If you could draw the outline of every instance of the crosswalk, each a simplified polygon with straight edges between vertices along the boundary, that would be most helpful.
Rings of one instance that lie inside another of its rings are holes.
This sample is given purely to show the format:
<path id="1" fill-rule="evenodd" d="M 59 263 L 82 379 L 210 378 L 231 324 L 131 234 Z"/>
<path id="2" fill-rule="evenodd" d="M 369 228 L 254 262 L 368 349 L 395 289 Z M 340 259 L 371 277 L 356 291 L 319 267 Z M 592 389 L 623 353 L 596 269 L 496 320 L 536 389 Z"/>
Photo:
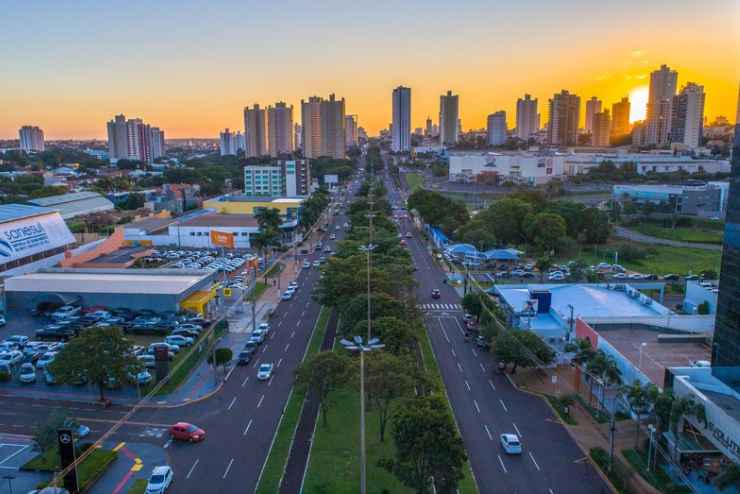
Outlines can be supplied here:
<path id="1" fill-rule="evenodd" d="M 435 304 L 431 303 L 429 304 L 421 304 L 417 305 L 417 309 L 424 311 L 461 311 L 463 307 L 459 304 L 443 304 L 445 303 Z"/>

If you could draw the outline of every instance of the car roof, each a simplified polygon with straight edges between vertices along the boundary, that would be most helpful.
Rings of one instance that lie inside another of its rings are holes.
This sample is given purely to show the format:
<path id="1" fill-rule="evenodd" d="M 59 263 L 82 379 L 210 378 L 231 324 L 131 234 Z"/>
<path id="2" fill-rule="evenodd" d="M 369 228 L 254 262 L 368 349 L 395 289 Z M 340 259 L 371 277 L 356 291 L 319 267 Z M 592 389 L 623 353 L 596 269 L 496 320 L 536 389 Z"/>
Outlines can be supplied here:
<path id="1" fill-rule="evenodd" d="M 152 471 L 153 476 L 154 475 L 158 474 L 162 474 L 162 475 L 167 473 L 172 469 L 168 466 L 155 466 Z"/>
<path id="2" fill-rule="evenodd" d="M 193 425 L 187 422 L 178 422 L 174 424 L 174 426 L 181 427 L 188 427 Z"/>
<path id="3" fill-rule="evenodd" d="M 519 439 L 517 435 L 509 433 L 504 433 L 506 434 L 502 434 L 502 437 L 506 439 L 508 441 L 514 441 L 519 442 Z"/>

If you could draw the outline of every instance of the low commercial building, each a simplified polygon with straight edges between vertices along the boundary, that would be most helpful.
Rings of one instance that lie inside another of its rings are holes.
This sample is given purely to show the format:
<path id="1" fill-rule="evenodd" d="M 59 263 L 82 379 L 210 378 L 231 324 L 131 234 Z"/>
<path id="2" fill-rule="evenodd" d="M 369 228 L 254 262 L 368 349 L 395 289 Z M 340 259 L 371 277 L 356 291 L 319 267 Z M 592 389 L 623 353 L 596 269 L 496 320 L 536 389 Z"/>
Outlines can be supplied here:
<path id="1" fill-rule="evenodd" d="M 37 199 L 29 200 L 28 203 L 35 206 L 53 208 L 59 211 L 63 219 L 67 220 L 79 216 L 100 212 L 111 211 L 115 209 L 114 205 L 109 199 L 96 192 L 86 191 L 46 197 Z"/>
<path id="2" fill-rule="evenodd" d="M 706 306 L 707 314 L 716 314 L 719 290 L 717 281 L 708 281 L 688 280 L 686 283 L 686 290 L 683 305 L 684 312 L 691 314 L 698 314 L 702 305 Z"/>
<path id="3" fill-rule="evenodd" d="M 196 300 L 203 314 L 210 314 L 217 292 L 212 288 L 218 272 L 169 269 L 164 270 L 154 269 L 49 269 L 8 278 L 5 282 L 5 296 L 7 308 L 29 311 L 43 305 L 59 305 L 74 302 L 87 306 L 101 306 L 110 308 L 147 309 L 159 312 L 192 308 L 191 300 Z"/>
<path id="4" fill-rule="evenodd" d="M 553 179 L 562 177 L 564 170 L 564 156 L 559 154 L 506 153 L 484 152 L 452 152 L 449 156 L 449 182 L 479 182 L 493 184 L 501 184 L 507 182 L 512 182 L 517 184 L 538 185 L 546 183 Z"/>
<path id="5" fill-rule="evenodd" d="M 255 197 L 240 195 L 223 195 L 203 202 L 203 208 L 213 210 L 225 214 L 244 214 L 253 215 L 261 209 L 277 209 L 286 222 L 299 221 L 301 210 L 304 199 L 299 197 L 281 197 L 277 198 L 261 197 Z"/>
<path id="6" fill-rule="evenodd" d="M 12 204 L 0 205 L 0 272 L 4 272 L 21 269 L 34 270 L 36 266 L 55 262 L 63 257 L 64 252 L 74 245 L 75 239 L 58 211 L 54 209 L 35 206 Z"/>
<path id="7" fill-rule="evenodd" d="M 726 212 L 729 187 L 729 182 L 710 182 L 693 185 L 658 185 L 626 184 L 613 186 L 612 196 L 615 201 L 622 203 L 629 201 L 640 203 L 649 202 L 658 205 L 673 205 L 671 213 L 712 218 L 723 218 Z"/>
<path id="8" fill-rule="evenodd" d="M 571 176 L 587 173 L 589 169 L 597 167 L 606 161 L 611 162 L 620 167 L 625 165 L 634 166 L 637 174 L 644 175 L 651 173 L 669 173 L 684 172 L 691 174 L 702 172 L 710 174 L 723 173 L 729 173 L 731 169 L 729 161 L 725 160 L 702 158 L 694 158 L 690 156 L 676 156 L 672 154 L 656 153 L 636 153 L 605 152 L 601 153 L 572 153 L 565 156 L 564 170 L 565 174 Z"/>

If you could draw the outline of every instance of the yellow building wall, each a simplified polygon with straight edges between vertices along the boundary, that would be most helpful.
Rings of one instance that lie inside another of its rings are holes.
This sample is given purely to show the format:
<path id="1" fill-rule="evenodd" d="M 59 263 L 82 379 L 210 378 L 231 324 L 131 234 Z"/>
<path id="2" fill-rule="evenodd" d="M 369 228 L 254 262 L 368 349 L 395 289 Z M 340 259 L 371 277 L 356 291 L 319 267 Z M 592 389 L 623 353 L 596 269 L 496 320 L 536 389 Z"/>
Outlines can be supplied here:
<path id="1" fill-rule="evenodd" d="M 195 312 L 202 316 L 205 316 L 208 303 L 216 296 L 216 290 L 210 290 L 208 291 L 199 291 L 195 292 L 180 303 L 181 310 L 186 311 Z"/>
<path id="2" fill-rule="evenodd" d="M 242 201 L 232 201 L 207 200 L 203 202 L 203 208 L 209 209 L 213 209 L 222 214 L 245 214 L 254 215 L 255 208 L 271 208 L 278 209 L 281 215 L 287 215 L 288 209 L 294 209 L 301 206 L 299 204 L 289 203 L 256 202 Z"/>

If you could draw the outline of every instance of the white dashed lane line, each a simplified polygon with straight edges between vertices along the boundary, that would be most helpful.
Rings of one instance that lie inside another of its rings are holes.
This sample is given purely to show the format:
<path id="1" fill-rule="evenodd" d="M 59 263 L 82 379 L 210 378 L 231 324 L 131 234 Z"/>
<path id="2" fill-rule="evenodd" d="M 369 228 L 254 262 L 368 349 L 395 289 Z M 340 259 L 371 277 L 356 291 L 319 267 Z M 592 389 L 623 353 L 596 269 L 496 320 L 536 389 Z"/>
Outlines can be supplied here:
<path id="1" fill-rule="evenodd" d="M 473 400 L 474 405 L 478 413 L 480 414 L 481 412 L 480 408 L 477 402 L 477 400 Z"/>
<path id="2" fill-rule="evenodd" d="M 238 397 L 234 396 L 231 402 L 227 408 L 228 411 L 230 411 L 234 405 L 237 400 L 237 398 Z"/>
<path id="3" fill-rule="evenodd" d="M 466 380 L 464 381 L 466 386 L 469 392 L 470 390 L 471 392 L 471 388 L 469 382 Z"/>
<path id="4" fill-rule="evenodd" d="M 186 479 L 189 479 L 197 466 L 199 462 L 199 459 L 196 459 L 186 475 Z"/>
<path id="5" fill-rule="evenodd" d="M 531 451 L 528 454 L 537 470 L 540 471 L 540 468 L 535 459 Z"/>
<path id="6" fill-rule="evenodd" d="M 508 412 L 508 410 L 506 406 L 502 400 L 500 398 L 499 401 L 501 405 L 505 412 Z"/>
<path id="7" fill-rule="evenodd" d="M 493 437 L 488 426 L 486 425 L 484 425 L 484 427 L 489 438 L 489 440 L 493 440 Z"/>
<path id="8" fill-rule="evenodd" d="M 225 479 L 227 477 L 232 465 L 233 465 L 234 459 L 233 457 L 228 464 L 224 473 L 222 477 L 222 479 Z"/>
<path id="9" fill-rule="evenodd" d="M 492 388 L 495 392 L 496 388 L 493 382 L 489 378 L 488 382 L 491 388 Z"/>
<path id="10" fill-rule="evenodd" d="M 248 432 L 252 425 L 253 421 L 253 419 L 250 419 L 250 420 L 243 432 L 243 436 L 246 436 Z"/>
<path id="11" fill-rule="evenodd" d="M 499 461 L 501 467 L 504 473 L 508 473 L 507 469 L 506 468 L 500 455 L 497 455 L 497 457 Z"/>
<path id="12" fill-rule="evenodd" d="M 520 431 L 515 423 L 512 423 L 513 427 L 515 430 L 518 436 L 521 438 L 523 437 L 523 435 Z"/>

